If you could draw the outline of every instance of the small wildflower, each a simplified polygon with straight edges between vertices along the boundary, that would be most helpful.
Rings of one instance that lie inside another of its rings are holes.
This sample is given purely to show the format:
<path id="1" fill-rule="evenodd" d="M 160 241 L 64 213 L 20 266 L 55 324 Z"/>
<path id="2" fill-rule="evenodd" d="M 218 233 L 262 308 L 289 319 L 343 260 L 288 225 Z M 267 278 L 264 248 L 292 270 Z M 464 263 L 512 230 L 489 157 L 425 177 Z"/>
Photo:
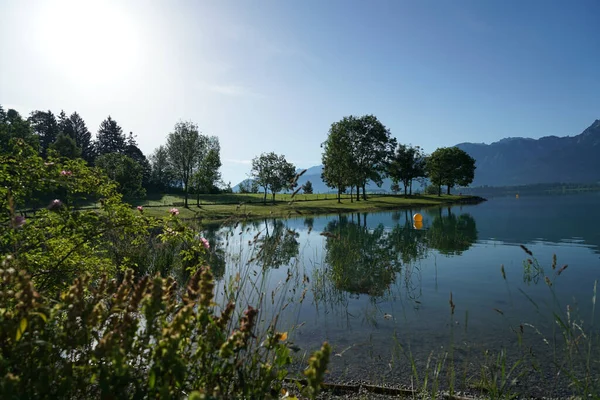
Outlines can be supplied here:
<path id="1" fill-rule="evenodd" d="M 141 213 L 143 213 L 144 209 L 143 210 L 143 206 L 137 206 L 137 210 Z"/>
<path id="2" fill-rule="evenodd" d="M 23 226 L 25 224 L 26 220 L 24 216 L 15 216 L 13 219 L 13 224 L 12 224 L 14 228 L 19 228 Z"/>
<path id="3" fill-rule="evenodd" d="M 169 212 L 174 216 L 179 214 L 179 210 L 176 208 L 171 208 Z"/>
<path id="4" fill-rule="evenodd" d="M 54 165 L 54 162 L 45 162 L 44 165 L 46 166 L 50 166 Z"/>
<path id="5" fill-rule="evenodd" d="M 58 199 L 56 199 L 52 201 L 48 207 L 51 210 L 55 210 L 59 209 L 62 205 L 62 202 Z"/>
<path id="6" fill-rule="evenodd" d="M 63 176 L 71 176 L 72 174 L 72 172 L 71 171 L 63 170 L 59 173 Z"/>
<path id="7" fill-rule="evenodd" d="M 205 238 L 200 238 L 200 242 L 201 241 L 203 245 L 207 250 L 210 249 L 210 245 L 207 239 Z"/>

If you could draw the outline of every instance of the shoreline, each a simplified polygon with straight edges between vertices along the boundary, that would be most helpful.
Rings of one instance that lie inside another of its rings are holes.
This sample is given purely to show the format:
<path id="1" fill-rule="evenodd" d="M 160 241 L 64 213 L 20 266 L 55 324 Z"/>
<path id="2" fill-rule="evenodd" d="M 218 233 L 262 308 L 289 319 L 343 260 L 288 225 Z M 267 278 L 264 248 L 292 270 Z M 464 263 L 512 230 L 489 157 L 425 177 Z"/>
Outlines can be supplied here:
<path id="1" fill-rule="evenodd" d="M 268 218 L 311 217 L 323 215 L 362 212 L 371 212 L 388 211 L 445 206 L 478 204 L 488 200 L 482 197 L 471 195 L 444 195 L 440 197 L 433 195 L 406 196 L 402 195 L 375 195 L 370 196 L 365 200 L 351 202 L 349 198 L 343 199 L 342 203 L 338 203 L 336 198 L 300 200 L 278 200 L 274 203 L 270 202 L 263 204 L 262 199 L 252 198 L 249 202 L 247 196 L 240 195 L 240 201 L 236 203 L 232 202 L 216 202 L 207 204 L 205 200 L 211 198 L 204 195 L 201 205 L 189 204 L 187 208 L 180 205 L 146 205 L 142 202 L 134 202 L 132 206 L 143 205 L 145 215 L 161 218 L 168 214 L 169 210 L 174 207 L 178 209 L 181 218 L 197 220 L 207 223 L 222 223 L 232 221 Z M 230 195 L 233 199 L 237 195 Z"/>

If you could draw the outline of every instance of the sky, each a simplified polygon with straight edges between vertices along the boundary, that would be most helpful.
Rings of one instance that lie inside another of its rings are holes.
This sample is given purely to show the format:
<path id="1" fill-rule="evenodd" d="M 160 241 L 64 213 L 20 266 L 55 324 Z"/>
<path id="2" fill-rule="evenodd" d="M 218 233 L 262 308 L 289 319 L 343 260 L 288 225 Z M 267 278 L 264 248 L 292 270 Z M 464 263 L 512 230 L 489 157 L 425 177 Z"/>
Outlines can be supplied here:
<path id="1" fill-rule="evenodd" d="M 148 155 L 161 144 L 178 120 L 195 121 L 202 133 L 220 138 L 223 180 L 234 185 L 248 176 L 252 157 L 272 150 L 302 168 L 321 164 L 321 147 L 331 124 L 348 115 L 374 114 L 400 142 L 422 146 L 426 152 L 464 142 L 492 142 L 511 136 L 533 137 L 577 135 L 600 116 L 600 1 L 479 0 L 391 1 L 311 0 L 168 1 L 0 0 L 0 104 L 26 116 L 34 109 L 80 113 L 94 135 L 101 121 L 111 114 L 127 134 L 133 131 L 143 152 Z"/>

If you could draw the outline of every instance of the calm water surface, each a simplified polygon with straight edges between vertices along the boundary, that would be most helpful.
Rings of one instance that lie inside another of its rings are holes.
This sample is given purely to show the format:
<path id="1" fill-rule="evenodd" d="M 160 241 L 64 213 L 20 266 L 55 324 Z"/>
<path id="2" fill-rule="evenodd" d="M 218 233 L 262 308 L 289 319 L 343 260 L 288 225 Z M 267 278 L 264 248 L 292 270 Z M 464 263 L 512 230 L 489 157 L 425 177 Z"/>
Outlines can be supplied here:
<path id="1" fill-rule="evenodd" d="M 402 210 L 396 212 L 368 213 L 257 221 L 212 232 L 212 240 L 226 260 L 219 289 L 222 293 L 229 280 L 239 272 L 246 283 L 244 301 L 260 302 L 265 319 L 281 308 L 279 327 L 290 331 L 292 340 L 303 350 L 312 351 L 328 340 L 337 355 L 332 358 L 331 375 L 341 379 L 355 377 L 375 383 L 407 380 L 410 354 L 417 359 L 418 368 L 424 369 L 429 356 L 434 360 L 450 357 L 457 364 L 477 371 L 485 362 L 485 350 L 494 355 L 503 348 L 511 361 L 529 352 L 537 362 L 549 366 L 554 359 L 555 339 L 560 337 L 553 314 L 565 316 L 568 305 L 571 319 L 588 330 L 592 321 L 592 299 L 594 283 L 600 276 L 600 194 L 495 198 L 478 205 Z M 424 215 L 423 229 L 413 228 L 412 216 L 416 211 Z M 530 384 L 543 392 L 544 383 Z M 520 245 L 525 245 L 534 255 L 528 255 Z M 549 376 L 553 372 L 544 370 L 539 374 Z M 553 270 L 553 254 L 558 259 Z M 557 271 L 568 264 L 559 277 Z M 517 344 L 522 330 L 522 346 Z M 450 295 L 454 309 L 451 313 Z"/>

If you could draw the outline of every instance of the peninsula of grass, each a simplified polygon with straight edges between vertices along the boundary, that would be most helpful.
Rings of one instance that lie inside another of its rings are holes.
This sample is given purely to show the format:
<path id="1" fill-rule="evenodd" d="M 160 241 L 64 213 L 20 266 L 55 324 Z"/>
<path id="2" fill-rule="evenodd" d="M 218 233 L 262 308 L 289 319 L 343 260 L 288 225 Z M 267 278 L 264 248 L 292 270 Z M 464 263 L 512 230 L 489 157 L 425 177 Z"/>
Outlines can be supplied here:
<path id="1" fill-rule="evenodd" d="M 285 217 L 305 215 L 333 214 L 355 212 L 370 212 L 411 208 L 416 208 L 464 203 L 475 203 L 485 200 L 476 196 L 442 195 L 415 195 L 409 196 L 385 194 L 369 194 L 367 200 L 351 201 L 350 195 L 343 196 L 339 204 L 335 194 L 301 194 L 293 197 L 289 194 L 278 194 L 273 202 L 272 196 L 268 196 L 266 203 L 263 203 L 263 194 L 233 194 L 200 195 L 199 204 L 196 198 L 190 198 L 185 208 L 183 196 L 175 195 L 150 196 L 146 199 L 128 201 L 133 207 L 142 206 L 146 215 L 157 217 L 167 216 L 172 208 L 177 208 L 182 218 L 197 218 L 207 222 L 218 222 L 238 218 L 248 219 L 270 217 Z"/>

